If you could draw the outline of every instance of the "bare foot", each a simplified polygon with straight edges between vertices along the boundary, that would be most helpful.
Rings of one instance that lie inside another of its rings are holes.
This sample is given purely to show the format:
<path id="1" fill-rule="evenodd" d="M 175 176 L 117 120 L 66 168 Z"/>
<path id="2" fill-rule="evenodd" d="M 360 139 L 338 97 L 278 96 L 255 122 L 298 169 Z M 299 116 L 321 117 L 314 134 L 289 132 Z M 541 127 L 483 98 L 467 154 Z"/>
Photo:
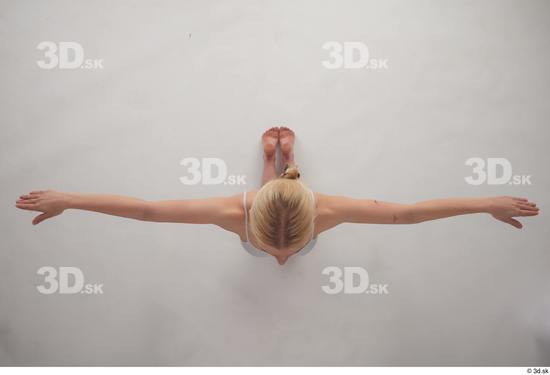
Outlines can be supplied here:
<path id="1" fill-rule="evenodd" d="M 262 136 L 262 142 L 264 153 L 264 157 L 269 160 L 274 159 L 276 151 L 276 147 L 279 140 L 279 127 L 272 127 L 264 132 Z"/>
<path id="2" fill-rule="evenodd" d="M 279 140 L 281 148 L 282 158 L 283 156 L 283 164 L 294 164 L 294 155 L 293 151 L 295 138 L 295 134 L 293 130 L 292 130 L 287 127 L 279 127 Z"/>

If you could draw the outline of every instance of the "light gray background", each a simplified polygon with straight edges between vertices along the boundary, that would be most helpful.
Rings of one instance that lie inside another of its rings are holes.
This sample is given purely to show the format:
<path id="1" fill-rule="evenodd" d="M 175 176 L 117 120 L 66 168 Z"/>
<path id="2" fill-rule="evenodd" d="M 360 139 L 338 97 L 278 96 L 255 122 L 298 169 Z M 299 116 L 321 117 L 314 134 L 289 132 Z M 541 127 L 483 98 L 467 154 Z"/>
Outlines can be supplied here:
<path id="1" fill-rule="evenodd" d="M 0 1 L 1 64 L 0 129 L 1 238 L 0 267 L 0 364 L 7 365 L 519 365 L 550 365 L 550 288 L 548 224 L 550 79 L 549 70 L 550 3 L 546 1 L 129 1 Z M 525 219 L 522 232 L 482 214 L 408 226 L 344 225 L 320 236 L 316 249 L 306 257 L 297 257 L 282 268 L 272 259 L 250 257 L 240 246 L 237 236 L 211 226 L 146 223 L 74 211 L 35 227 L 30 224 L 33 213 L 17 210 L 13 203 L 20 194 L 39 189 L 126 194 L 151 199 L 186 198 L 233 194 L 258 185 L 261 173 L 260 133 L 274 124 L 286 124 L 297 131 L 296 156 L 306 182 L 318 192 L 405 202 L 452 196 L 519 195 L 537 202 L 542 209 L 540 217 Z M 374 283 L 389 283 L 388 296 L 326 295 L 320 289 L 328 280 L 320 271 L 328 265 L 365 267 Z M 42 266 L 79 266 L 89 282 L 104 283 L 104 295 L 40 295 L 35 288 L 43 282 L 35 271 Z M 248 186 L 183 186 L 178 178 L 186 173 L 179 163 L 183 157 L 219 157 L 227 163 L 230 173 L 247 175 Z M 360 41 L 367 45 L 373 58 L 388 58 L 389 70 L 327 70 L 320 64 L 328 55 L 321 47 L 326 41 Z M 463 177 L 473 174 L 464 161 L 472 156 L 508 158 L 516 174 L 532 174 L 532 186 L 469 186 Z M 42 41 L 73 41 L 82 44 L 86 58 L 104 58 L 103 70 L 41 70 L 35 63 L 44 57 L 35 47 Z"/>

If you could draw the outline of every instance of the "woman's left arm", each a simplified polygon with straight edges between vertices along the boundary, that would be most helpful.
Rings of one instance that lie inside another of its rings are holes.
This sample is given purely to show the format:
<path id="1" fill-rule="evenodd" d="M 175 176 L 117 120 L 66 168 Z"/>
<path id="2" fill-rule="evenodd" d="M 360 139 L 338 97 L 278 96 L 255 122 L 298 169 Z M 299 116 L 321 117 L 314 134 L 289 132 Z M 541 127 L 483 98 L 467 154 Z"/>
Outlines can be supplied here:
<path id="1" fill-rule="evenodd" d="M 458 198 L 434 200 L 423 201 L 411 205 L 413 221 L 413 223 L 417 223 L 454 216 L 475 213 L 486 213 L 490 214 L 496 219 L 509 224 L 519 229 L 522 229 L 522 224 L 512 217 L 529 216 L 535 216 L 539 214 L 539 209 L 536 204 L 524 198 L 505 196 L 500 197 L 478 198 Z"/>
<path id="2" fill-rule="evenodd" d="M 522 224 L 512 217 L 538 215 L 539 211 L 535 203 L 529 202 L 528 199 L 508 196 L 480 198 L 453 198 L 422 201 L 412 204 L 404 204 L 365 199 L 357 199 L 339 196 L 320 195 L 319 201 L 321 212 L 325 212 L 330 227 L 343 223 L 402 224 L 411 224 L 460 215 L 479 213 L 489 213 L 496 219 L 509 224 L 517 228 L 522 228 Z"/>

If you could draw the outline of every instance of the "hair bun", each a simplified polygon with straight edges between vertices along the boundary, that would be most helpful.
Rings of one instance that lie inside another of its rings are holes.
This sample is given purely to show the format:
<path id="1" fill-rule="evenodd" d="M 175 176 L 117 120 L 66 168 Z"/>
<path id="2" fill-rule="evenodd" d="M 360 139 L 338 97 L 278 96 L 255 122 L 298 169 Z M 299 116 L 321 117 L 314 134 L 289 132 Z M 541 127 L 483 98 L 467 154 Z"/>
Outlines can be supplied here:
<path id="1" fill-rule="evenodd" d="M 295 180 L 299 178 L 300 174 L 298 169 L 296 165 L 289 166 L 287 163 L 284 168 L 284 170 L 280 177 L 283 178 Z"/>

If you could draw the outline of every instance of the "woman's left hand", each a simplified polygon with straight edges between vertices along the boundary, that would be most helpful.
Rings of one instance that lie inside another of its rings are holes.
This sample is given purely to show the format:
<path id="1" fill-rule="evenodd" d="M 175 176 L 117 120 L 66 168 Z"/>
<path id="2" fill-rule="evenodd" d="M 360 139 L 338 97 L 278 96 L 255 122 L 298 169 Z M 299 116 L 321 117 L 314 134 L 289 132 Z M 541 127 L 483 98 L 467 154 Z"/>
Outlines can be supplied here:
<path id="1" fill-rule="evenodd" d="M 519 229 L 520 229 L 524 226 L 518 221 L 512 217 L 525 216 L 535 216 L 539 214 L 539 209 L 534 202 L 529 202 L 529 199 L 506 196 L 502 196 L 500 197 L 495 197 L 489 198 L 489 207 L 488 212 L 496 219 L 509 224 Z"/>

